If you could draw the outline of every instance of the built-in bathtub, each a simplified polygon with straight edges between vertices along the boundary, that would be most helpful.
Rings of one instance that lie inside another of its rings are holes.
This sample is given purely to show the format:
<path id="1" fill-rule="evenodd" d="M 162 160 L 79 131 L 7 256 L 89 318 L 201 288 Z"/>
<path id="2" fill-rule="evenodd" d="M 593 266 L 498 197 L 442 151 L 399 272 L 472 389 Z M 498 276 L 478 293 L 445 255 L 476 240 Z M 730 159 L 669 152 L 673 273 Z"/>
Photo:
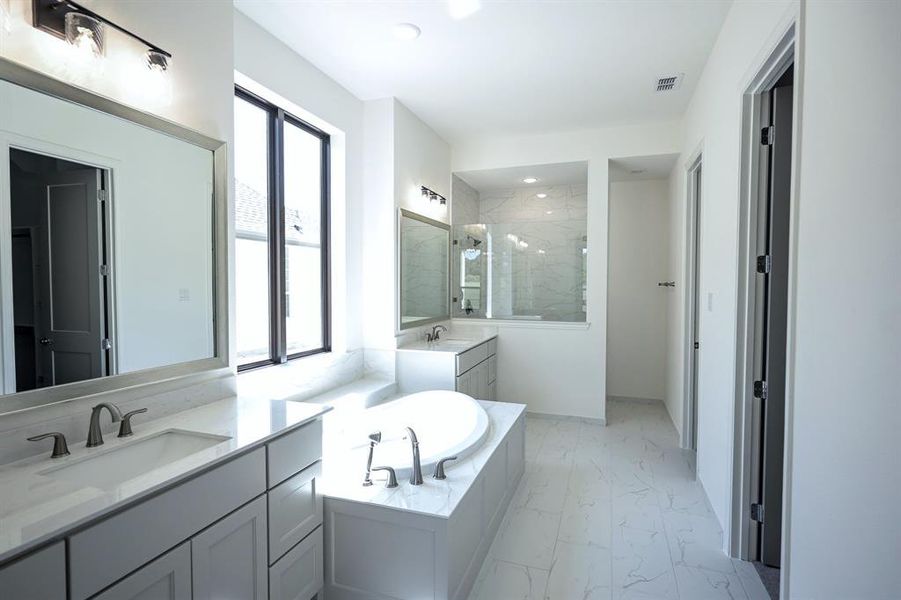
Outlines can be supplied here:
<path id="1" fill-rule="evenodd" d="M 333 600 L 429 598 L 437 600 L 463 600 L 468 594 L 524 470 L 524 405 L 476 400 L 453 391 L 428 391 L 408 395 L 371 408 L 336 408 L 326 419 L 324 442 L 326 450 L 320 489 L 324 498 L 326 566 L 325 596 Z M 374 473 L 372 486 L 363 486 L 369 433 L 382 432 L 382 441 L 375 449 L 373 466 L 388 465 L 397 471 L 399 487 L 386 489 L 384 472 Z M 409 481 L 412 457 L 410 440 L 405 438 L 407 425 L 413 428 L 420 442 L 423 483 L 414 487 Z M 458 460 L 447 464 L 447 479 L 438 481 L 431 476 L 434 462 L 449 455 L 458 455 Z"/>
<path id="2" fill-rule="evenodd" d="M 458 461 L 462 461 L 478 449 L 489 435 L 490 423 L 487 413 L 479 403 L 467 395 L 451 391 L 435 390 L 415 393 L 366 410 L 357 418 L 345 425 L 345 435 L 350 447 L 348 451 L 354 456 L 361 456 L 368 451 L 368 435 L 380 431 L 383 440 L 375 449 L 374 466 L 387 465 L 395 469 L 398 477 L 409 477 L 412 469 L 412 449 L 406 428 L 411 427 L 418 437 L 423 474 L 428 474 L 441 458 L 456 456 Z"/>

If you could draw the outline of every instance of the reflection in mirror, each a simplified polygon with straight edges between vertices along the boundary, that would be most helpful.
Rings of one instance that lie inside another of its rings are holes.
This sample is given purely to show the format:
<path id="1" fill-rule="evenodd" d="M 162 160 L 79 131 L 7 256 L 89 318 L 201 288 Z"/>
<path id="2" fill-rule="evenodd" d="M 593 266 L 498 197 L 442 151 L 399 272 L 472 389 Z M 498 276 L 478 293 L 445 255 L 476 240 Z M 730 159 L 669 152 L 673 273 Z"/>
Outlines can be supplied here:
<path id="1" fill-rule="evenodd" d="M 8 394 L 213 357 L 215 353 L 213 250 L 213 152 L 123 119 L 0 80 L 0 156 L 9 157 L 0 170 L 0 208 L 11 225 L 0 240 L 0 332 L 2 336 L 2 392 Z"/>
<path id="2" fill-rule="evenodd" d="M 449 226 L 420 215 L 401 209 L 400 224 L 400 330 L 449 317 L 449 300 L 448 296 L 449 276 Z"/>

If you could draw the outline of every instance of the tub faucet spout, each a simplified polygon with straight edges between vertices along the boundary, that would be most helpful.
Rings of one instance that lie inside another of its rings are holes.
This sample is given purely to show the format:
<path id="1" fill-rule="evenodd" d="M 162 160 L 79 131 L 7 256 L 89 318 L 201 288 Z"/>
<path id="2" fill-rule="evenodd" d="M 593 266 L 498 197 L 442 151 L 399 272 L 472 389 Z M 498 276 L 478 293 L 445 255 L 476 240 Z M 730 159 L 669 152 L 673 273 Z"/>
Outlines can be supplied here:
<path id="1" fill-rule="evenodd" d="M 409 437 L 411 441 L 413 457 L 413 467 L 410 479 L 410 485 L 419 485 L 423 484 L 423 479 L 421 467 L 419 443 L 414 430 L 410 427 L 406 427 Z"/>

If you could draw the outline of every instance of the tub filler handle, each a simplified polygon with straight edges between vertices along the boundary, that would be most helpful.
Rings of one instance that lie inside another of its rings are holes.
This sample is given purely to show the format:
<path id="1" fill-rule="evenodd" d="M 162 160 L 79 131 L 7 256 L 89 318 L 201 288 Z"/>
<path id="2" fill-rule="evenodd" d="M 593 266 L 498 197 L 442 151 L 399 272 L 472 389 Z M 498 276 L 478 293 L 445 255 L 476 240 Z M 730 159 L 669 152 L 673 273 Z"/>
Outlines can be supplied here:
<path id="1" fill-rule="evenodd" d="M 394 488 L 398 486 L 395 470 L 389 466 L 380 466 L 378 467 L 373 467 L 371 470 L 372 472 L 386 470 L 384 471 L 388 471 L 388 479 L 385 486 L 387 488 Z"/>
<path id="2" fill-rule="evenodd" d="M 452 456 L 443 458 L 437 462 L 433 475 L 433 479 L 443 480 L 447 478 L 445 471 L 445 462 L 457 460 L 458 456 Z"/>

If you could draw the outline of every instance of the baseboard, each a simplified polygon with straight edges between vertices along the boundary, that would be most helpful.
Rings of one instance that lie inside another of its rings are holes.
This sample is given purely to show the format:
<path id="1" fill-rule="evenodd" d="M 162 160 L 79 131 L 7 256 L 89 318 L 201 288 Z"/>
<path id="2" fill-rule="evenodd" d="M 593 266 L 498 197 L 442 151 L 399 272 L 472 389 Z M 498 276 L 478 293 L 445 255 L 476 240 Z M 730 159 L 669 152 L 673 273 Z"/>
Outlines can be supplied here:
<path id="1" fill-rule="evenodd" d="M 569 415 L 564 415 L 527 411 L 526 413 L 527 417 L 554 420 L 560 420 L 576 422 L 580 422 L 597 425 L 606 426 L 607 422 L 605 418 L 598 418 L 584 417 Z"/>
<path id="2" fill-rule="evenodd" d="M 660 404 L 664 403 L 664 399 L 645 398 L 637 397 L 621 396 L 617 396 L 609 395 L 607 397 L 607 401 L 622 402 L 626 402 L 646 404 Z"/>

